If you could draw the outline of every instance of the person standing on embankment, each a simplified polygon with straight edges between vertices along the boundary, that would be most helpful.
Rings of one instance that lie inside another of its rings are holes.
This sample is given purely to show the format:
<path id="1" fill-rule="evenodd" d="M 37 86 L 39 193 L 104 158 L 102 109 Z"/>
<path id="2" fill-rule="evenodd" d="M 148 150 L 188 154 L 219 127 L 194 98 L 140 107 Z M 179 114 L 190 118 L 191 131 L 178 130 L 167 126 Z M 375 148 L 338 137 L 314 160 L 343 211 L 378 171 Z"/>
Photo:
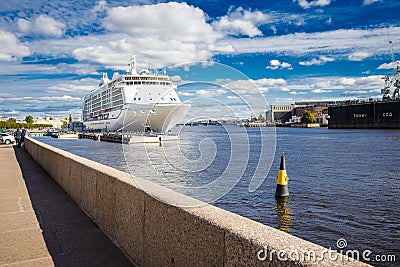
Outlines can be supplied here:
<path id="1" fill-rule="evenodd" d="M 16 132 L 15 131 L 14 135 L 16 142 L 17 147 L 20 147 L 22 135 L 22 133 L 19 128 L 18 128 Z"/>

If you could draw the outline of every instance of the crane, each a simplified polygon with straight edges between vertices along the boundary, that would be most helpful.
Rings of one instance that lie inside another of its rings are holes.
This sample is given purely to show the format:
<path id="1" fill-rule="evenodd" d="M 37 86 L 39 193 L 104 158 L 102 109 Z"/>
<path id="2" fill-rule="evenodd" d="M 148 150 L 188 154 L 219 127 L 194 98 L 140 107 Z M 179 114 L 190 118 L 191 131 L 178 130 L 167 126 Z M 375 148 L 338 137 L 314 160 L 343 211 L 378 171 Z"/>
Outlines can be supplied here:
<path id="1" fill-rule="evenodd" d="M 396 61 L 393 49 L 393 46 L 391 41 L 389 41 L 391 52 L 392 63 L 395 68 L 395 72 L 393 77 L 392 80 L 394 87 L 394 92 L 392 98 L 393 99 L 400 99 L 400 68 L 399 61 Z"/>
<path id="2" fill-rule="evenodd" d="M 385 79 L 385 85 L 381 92 L 383 95 L 382 100 L 385 101 L 400 99 L 400 68 L 399 61 L 396 61 L 393 49 L 393 46 L 392 41 L 389 41 L 390 48 L 391 54 L 391 58 L 392 62 L 391 63 L 395 70 L 394 72 L 394 76 L 390 78 L 389 76 L 386 76 L 382 79 Z M 393 95 L 391 97 L 390 92 L 392 87 L 394 87 Z"/>

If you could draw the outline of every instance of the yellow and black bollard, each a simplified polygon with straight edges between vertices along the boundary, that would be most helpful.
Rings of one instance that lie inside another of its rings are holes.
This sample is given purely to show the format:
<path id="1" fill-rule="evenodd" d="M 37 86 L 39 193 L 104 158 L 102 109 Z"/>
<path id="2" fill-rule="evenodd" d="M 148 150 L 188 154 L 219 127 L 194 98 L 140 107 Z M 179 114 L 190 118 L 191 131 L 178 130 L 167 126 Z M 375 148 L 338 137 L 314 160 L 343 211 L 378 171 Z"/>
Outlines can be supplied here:
<path id="1" fill-rule="evenodd" d="M 280 169 L 276 178 L 277 180 L 276 194 L 275 195 L 276 198 L 285 197 L 289 196 L 288 185 L 288 179 L 289 179 L 286 172 L 285 155 L 286 154 L 282 153 L 280 165 Z"/>

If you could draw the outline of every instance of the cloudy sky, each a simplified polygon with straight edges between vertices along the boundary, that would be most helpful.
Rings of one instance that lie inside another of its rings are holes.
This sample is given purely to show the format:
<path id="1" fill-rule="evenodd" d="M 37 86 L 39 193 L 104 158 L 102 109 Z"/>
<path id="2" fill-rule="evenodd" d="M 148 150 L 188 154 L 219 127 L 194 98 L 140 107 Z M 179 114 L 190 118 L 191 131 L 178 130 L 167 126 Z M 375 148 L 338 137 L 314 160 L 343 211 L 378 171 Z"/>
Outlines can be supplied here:
<path id="1" fill-rule="evenodd" d="M 202 1 L 168 2 L 105 0 L 96 1 L 84 0 L 61 1 L 57 0 L 40 1 L 24 0 L 12 1 L 0 0 L 0 115 L 7 117 L 43 116 L 66 117 L 70 114 L 80 116 L 83 96 L 97 86 L 100 74 L 105 71 L 111 76 L 114 70 L 125 70 L 130 56 L 136 55 L 141 69 L 147 63 L 150 68 L 166 69 L 168 73 L 179 86 L 178 91 L 183 101 L 197 102 L 216 113 L 215 106 L 228 103 L 243 108 L 239 102 L 245 101 L 251 105 L 282 104 L 305 100 L 324 100 L 378 97 L 383 84 L 382 76 L 393 72 L 389 41 L 393 41 L 393 48 L 396 57 L 400 57 L 400 2 L 396 0 L 328 0 Z M 259 102 L 255 99 L 266 98 Z"/>

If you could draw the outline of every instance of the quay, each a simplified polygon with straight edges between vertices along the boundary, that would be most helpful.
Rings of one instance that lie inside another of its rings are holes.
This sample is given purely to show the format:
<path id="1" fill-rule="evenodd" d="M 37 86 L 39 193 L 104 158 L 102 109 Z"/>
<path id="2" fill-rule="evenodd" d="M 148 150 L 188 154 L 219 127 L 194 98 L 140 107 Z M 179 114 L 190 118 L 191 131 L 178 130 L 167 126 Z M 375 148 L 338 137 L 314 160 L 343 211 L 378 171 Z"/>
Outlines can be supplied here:
<path id="1" fill-rule="evenodd" d="M 328 249 L 273 228 L 194 199 L 153 183 L 42 143 L 30 137 L 25 138 L 25 149 L 9 146 L 0 146 L 0 166 L 3 171 L 0 175 L 0 194 L 0 265 L 25 266 L 126 266 L 130 264 L 137 266 L 371 266 L 333 251 L 328 258 Z M 307 258 L 312 253 L 315 257 Z"/>
<path id="2" fill-rule="evenodd" d="M 73 201 L 59 185 L 33 160 L 26 150 L 10 145 L 0 145 L 0 266 L 133 266 L 124 255 L 112 242 L 78 206 Z"/>
<path id="3" fill-rule="evenodd" d="M 146 133 L 148 134 L 128 133 L 111 133 L 105 132 L 91 133 L 85 132 L 80 134 L 79 132 L 78 137 L 82 139 L 91 139 L 99 141 L 103 141 L 110 142 L 127 144 L 146 143 L 158 143 L 166 141 L 176 141 L 180 139 L 179 135 L 168 134 Z"/>

